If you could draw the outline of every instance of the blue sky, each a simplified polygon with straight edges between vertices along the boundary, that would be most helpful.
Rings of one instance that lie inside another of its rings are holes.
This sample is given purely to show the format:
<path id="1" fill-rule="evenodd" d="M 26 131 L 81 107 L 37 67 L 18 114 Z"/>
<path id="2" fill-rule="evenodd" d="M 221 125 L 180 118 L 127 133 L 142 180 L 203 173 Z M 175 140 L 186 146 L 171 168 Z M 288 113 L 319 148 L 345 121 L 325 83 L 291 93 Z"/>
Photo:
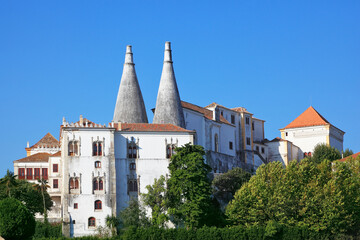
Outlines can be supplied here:
<path id="1" fill-rule="evenodd" d="M 132 45 L 138 78 L 148 112 L 148 118 L 152 119 L 153 115 L 150 110 L 155 104 L 162 67 L 164 45 L 165 41 L 172 41 L 174 66 L 181 98 L 186 101 L 202 106 L 215 102 L 228 107 L 244 106 L 257 117 L 266 120 L 265 131 L 268 139 L 280 136 L 279 129 L 285 126 L 311 105 L 335 126 L 345 131 L 344 148 L 351 148 L 356 152 L 360 151 L 360 97 L 360 1 L 167 1 L 2 1 L 0 9 L 0 109 L 1 113 L 0 122 L 2 154 L 0 169 L 0 176 L 4 175 L 7 169 L 13 170 L 12 161 L 24 157 L 26 142 L 34 144 L 48 132 L 58 138 L 63 115 L 68 121 L 77 121 L 80 115 L 98 123 L 107 123 L 111 121 L 121 76 L 126 45 Z"/>

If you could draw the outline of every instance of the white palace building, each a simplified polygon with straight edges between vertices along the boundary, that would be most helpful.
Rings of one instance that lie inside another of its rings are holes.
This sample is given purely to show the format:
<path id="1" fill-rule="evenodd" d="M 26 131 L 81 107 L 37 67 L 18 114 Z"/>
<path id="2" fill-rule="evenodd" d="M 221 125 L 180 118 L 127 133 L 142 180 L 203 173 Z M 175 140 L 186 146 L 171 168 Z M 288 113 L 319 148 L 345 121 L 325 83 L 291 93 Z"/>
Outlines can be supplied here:
<path id="1" fill-rule="evenodd" d="M 18 178 L 33 181 L 40 178 L 48 179 L 50 187 L 48 191 L 55 204 L 49 214 L 50 221 L 63 221 L 63 235 L 72 237 L 96 234 L 97 226 L 106 227 L 105 220 L 107 216 L 115 215 L 126 206 L 131 197 L 137 197 L 146 190 L 146 186 L 153 183 L 155 178 L 169 174 L 167 167 L 175 148 L 190 143 L 203 146 L 206 153 L 205 160 L 212 168 L 214 173 L 223 173 L 234 167 L 240 167 L 252 171 L 262 164 L 272 161 L 282 161 L 287 164 L 288 159 L 301 159 L 303 152 L 312 150 L 303 137 L 308 129 L 302 127 L 299 132 L 289 126 L 281 130 L 282 140 L 266 141 L 264 131 L 264 121 L 255 117 L 243 107 L 229 108 L 213 103 L 204 108 L 181 100 L 177 86 L 173 66 L 170 42 L 166 42 L 163 67 L 154 114 L 153 122 L 149 123 L 134 64 L 131 46 L 127 46 L 124 65 L 113 118 L 108 125 L 97 124 L 81 116 L 78 122 L 70 123 L 64 119 L 60 128 L 60 137 L 59 141 L 49 133 L 37 143 L 26 148 L 27 157 L 14 161 L 14 171 Z M 330 138 L 325 137 L 325 142 L 342 149 L 342 131 L 327 123 L 323 127 L 316 126 L 322 134 L 330 134 Z M 297 147 L 297 153 L 286 150 L 286 156 L 283 150 L 285 146 L 277 143 L 285 141 Z"/>

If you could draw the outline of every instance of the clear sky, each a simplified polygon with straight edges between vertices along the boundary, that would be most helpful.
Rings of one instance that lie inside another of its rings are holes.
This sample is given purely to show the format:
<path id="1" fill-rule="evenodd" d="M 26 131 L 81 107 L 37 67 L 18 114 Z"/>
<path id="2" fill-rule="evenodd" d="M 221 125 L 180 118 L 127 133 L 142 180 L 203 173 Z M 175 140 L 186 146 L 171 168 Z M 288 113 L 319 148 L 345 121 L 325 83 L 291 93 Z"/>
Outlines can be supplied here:
<path id="1" fill-rule="evenodd" d="M 138 78 L 150 121 L 154 117 L 150 110 L 154 107 L 162 68 L 164 45 L 165 41 L 172 41 L 174 67 L 181 98 L 186 101 L 202 106 L 215 102 L 228 107 L 245 107 L 258 118 L 265 119 L 265 135 L 269 140 L 280 135 L 279 129 L 284 127 L 311 105 L 335 126 L 345 131 L 344 148 L 351 148 L 356 152 L 360 151 L 360 96 L 360 1 L 275 1 L 99 1 L 47 1 L 0 1 L 0 112 L 0 143 L 2 147 L 0 177 L 4 175 L 7 169 L 14 170 L 12 161 L 26 156 L 25 148 L 27 140 L 33 145 L 48 132 L 58 138 L 62 116 L 71 122 L 77 121 L 80 114 L 95 122 L 104 124 L 111 122 L 123 65 L 126 45 L 132 45 Z"/>

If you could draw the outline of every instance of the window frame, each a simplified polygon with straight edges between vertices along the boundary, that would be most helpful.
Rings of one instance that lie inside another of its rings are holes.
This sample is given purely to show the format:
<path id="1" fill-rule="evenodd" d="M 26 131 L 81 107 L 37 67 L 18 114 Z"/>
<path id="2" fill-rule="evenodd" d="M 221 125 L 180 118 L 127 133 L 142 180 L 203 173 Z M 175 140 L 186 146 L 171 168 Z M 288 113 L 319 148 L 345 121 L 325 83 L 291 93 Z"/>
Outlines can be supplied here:
<path id="1" fill-rule="evenodd" d="M 54 189 L 58 189 L 59 187 L 59 183 L 58 179 L 53 179 L 53 187 Z"/>
<path id="2" fill-rule="evenodd" d="M 53 164 L 53 171 L 54 173 L 58 173 L 58 164 Z"/>
<path id="3" fill-rule="evenodd" d="M 95 228 L 96 226 L 96 218 L 94 217 L 89 217 L 88 220 L 88 227 L 91 228 Z"/>
<path id="4" fill-rule="evenodd" d="M 102 210 L 102 201 L 100 200 L 96 200 L 94 203 L 94 210 Z"/>

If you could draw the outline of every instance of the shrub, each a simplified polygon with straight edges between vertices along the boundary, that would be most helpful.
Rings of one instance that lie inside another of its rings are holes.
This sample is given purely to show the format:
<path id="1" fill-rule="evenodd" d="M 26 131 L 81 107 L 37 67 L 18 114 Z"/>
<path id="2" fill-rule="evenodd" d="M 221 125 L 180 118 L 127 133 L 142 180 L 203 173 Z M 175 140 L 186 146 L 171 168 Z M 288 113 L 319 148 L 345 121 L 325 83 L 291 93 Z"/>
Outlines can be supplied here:
<path id="1" fill-rule="evenodd" d="M 35 229 L 35 222 L 34 217 L 26 207 L 19 201 L 13 198 L 7 198 L 0 201 L 0 235 L 7 240 L 18 239 L 29 239 L 33 236 Z"/>

